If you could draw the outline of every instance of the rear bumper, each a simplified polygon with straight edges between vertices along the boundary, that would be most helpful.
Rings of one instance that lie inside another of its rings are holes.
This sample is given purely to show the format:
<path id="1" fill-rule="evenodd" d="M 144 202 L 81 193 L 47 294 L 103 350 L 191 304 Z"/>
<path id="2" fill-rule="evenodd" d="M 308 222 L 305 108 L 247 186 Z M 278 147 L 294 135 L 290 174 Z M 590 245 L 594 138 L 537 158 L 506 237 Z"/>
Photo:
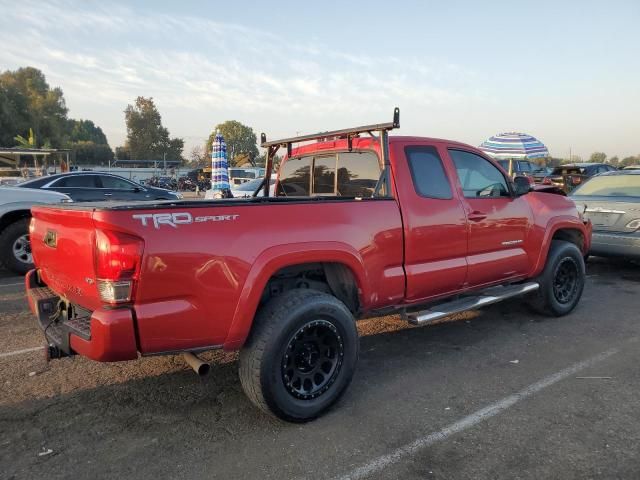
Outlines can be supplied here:
<path id="1" fill-rule="evenodd" d="M 134 324 L 133 313 L 129 308 L 111 309 L 99 309 L 92 312 L 85 311 L 79 308 L 75 315 L 71 319 L 66 315 L 55 316 L 61 298 L 45 285 L 39 283 L 36 270 L 32 270 L 25 276 L 25 283 L 28 302 L 31 310 L 36 317 L 38 324 L 42 330 L 49 345 L 55 346 L 67 355 L 78 354 L 97 361 L 108 362 L 136 359 L 138 355 Z"/>
<path id="2" fill-rule="evenodd" d="M 593 231 L 591 246 L 589 253 L 593 255 L 602 256 L 617 256 L 633 258 L 640 258 L 640 235 L 637 233 L 612 233 Z"/>

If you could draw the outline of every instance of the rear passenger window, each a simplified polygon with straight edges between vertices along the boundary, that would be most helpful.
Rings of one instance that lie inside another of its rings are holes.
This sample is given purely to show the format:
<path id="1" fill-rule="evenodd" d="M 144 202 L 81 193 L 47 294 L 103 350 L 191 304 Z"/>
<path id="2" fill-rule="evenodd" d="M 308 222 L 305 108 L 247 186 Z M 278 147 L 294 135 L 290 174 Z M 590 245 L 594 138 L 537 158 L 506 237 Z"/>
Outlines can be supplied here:
<path id="1" fill-rule="evenodd" d="M 371 152 L 346 152 L 338 154 L 337 191 L 337 195 L 351 197 L 360 197 L 365 198 L 373 196 L 382 171 L 381 170 L 377 155 Z"/>
<path id="2" fill-rule="evenodd" d="M 408 162 L 415 190 L 417 194 L 423 197 L 439 199 L 451 199 L 452 195 L 451 188 L 445 173 L 442 162 L 435 147 L 422 146 L 406 147 L 405 152 Z"/>
<path id="3" fill-rule="evenodd" d="M 377 155 L 372 152 L 346 152 L 314 157 L 293 158 L 286 160 L 280 170 L 280 178 L 277 196 L 308 196 L 319 195 L 368 198 L 373 196 L 382 172 Z M 313 167 L 313 175 L 309 174 Z"/>
<path id="4" fill-rule="evenodd" d="M 278 195 L 287 196 L 310 196 L 310 170 L 312 157 L 289 158 L 282 166 L 279 173 L 279 188 Z"/>
<path id="5" fill-rule="evenodd" d="M 314 194 L 334 195 L 335 189 L 336 157 L 335 155 L 327 157 L 316 157 L 314 162 L 313 187 L 312 187 Z"/>
<path id="6" fill-rule="evenodd" d="M 52 185 L 53 188 L 58 188 L 62 187 L 67 188 L 97 188 L 96 175 L 70 175 L 62 178 Z"/>

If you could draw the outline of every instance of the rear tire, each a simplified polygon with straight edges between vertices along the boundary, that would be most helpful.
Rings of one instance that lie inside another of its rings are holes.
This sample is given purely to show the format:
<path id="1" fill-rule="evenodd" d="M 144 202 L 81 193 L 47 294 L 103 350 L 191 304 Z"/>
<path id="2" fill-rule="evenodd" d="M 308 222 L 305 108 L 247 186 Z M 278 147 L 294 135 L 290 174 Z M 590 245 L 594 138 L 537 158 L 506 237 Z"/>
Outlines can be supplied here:
<path id="1" fill-rule="evenodd" d="M 585 267 L 583 255 L 576 245 L 567 241 L 555 240 L 551 243 L 544 270 L 537 280 L 540 285 L 539 290 L 531 297 L 529 304 L 536 312 L 546 315 L 559 317 L 568 314 L 575 308 L 581 297 L 585 282 Z"/>
<path id="2" fill-rule="evenodd" d="M 24 274 L 34 268 L 29 237 L 29 226 L 30 218 L 22 218 L 10 224 L 4 229 L 0 235 L 0 262 L 10 271 L 17 274 Z"/>
<path id="3" fill-rule="evenodd" d="M 295 289 L 284 293 L 268 302 L 257 314 L 249 338 L 240 353 L 239 362 L 239 374 L 242 386 L 249 399 L 263 411 L 287 421 L 304 422 L 314 419 L 331 407 L 342 395 L 350 383 L 357 363 L 359 343 L 354 317 L 344 304 L 332 296 L 315 290 Z"/>

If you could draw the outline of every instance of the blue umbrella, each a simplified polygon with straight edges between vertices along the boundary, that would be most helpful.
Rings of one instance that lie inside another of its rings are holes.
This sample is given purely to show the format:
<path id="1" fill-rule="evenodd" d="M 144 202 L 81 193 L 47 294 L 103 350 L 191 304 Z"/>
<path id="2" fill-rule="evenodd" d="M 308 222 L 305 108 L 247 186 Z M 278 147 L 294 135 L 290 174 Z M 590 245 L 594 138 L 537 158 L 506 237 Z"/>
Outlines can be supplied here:
<path id="1" fill-rule="evenodd" d="M 214 193 L 219 192 L 225 195 L 230 189 L 228 166 L 226 151 L 226 145 L 223 136 L 218 132 L 212 145 L 211 164 L 212 168 L 211 177 L 211 187 Z"/>
<path id="2" fill-rule="evenodd" d="M 505 159 L 518 158 L 522 159 L 548 157 L 549 153 L 545 145 L 534 137 L 524 133 L 510 132 L 508 133 L 502 133 L 491 137 L 480 145 L 480 149 L 491 156 L 498 159 Z"/>

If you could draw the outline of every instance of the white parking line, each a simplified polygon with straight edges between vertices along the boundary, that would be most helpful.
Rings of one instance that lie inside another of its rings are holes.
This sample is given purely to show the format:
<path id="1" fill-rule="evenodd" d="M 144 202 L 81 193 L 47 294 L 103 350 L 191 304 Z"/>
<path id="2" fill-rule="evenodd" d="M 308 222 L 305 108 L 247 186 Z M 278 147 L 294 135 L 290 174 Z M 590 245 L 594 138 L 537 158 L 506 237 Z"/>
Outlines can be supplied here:
<path id="1" fill-rule="evenodd" d="M 472 427 L 485 420 L 495 416 L 530 396 L 564 379 L 617 353 L 619 349 L 613 348 L 586 360 L 572 365 L 535 383 L 516 393 L 506 397 L 461 419 L 437 432 L 421 437 L 395 450 L 391 453 L 372 460 L 368 463 L 353 470 L 347 474 L 336 478 L 340 480 L 355 480 L 365 478 L 384 469 L 389 466 L 398 462 L 404 458 L 413 455 L 418 451 L 462 431 Z"/>
<path id="2" fill-rule="evenodd" d="M 20 283 L 5 284 L 1 284 L 0 287 L 5 287 L 18 286 L 22 286 L 25 284 L 22 282 L 18 282 Z"/>
<path id="3" fill-rule="evenodd" d="M 43 345 L 38 347 L 34 347 L 20 350 L 3 353 L 0 353 L 0 358 L 2 358 L 17 355 L 36 351 L 44 349 Z"/>

